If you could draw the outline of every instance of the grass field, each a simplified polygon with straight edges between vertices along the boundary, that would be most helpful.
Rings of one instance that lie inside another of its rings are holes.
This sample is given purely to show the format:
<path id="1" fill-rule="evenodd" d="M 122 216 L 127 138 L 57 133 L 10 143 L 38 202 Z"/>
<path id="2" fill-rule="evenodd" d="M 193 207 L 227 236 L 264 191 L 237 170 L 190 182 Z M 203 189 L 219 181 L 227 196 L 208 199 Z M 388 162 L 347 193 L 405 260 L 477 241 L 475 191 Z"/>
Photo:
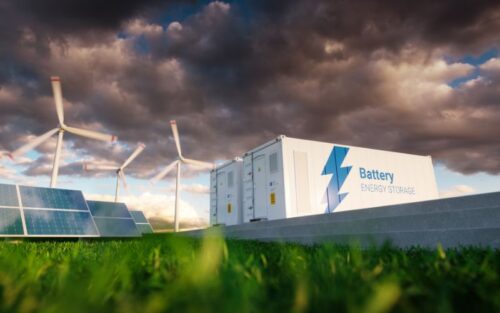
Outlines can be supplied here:
<path id="1" fill-rule="evenodd" d="M 328 246 L 305 247 L 294 245 L 237 241 L 225 241 L 216 236 L 200 240 L 190 239 L 164 234 L 126 241 L 34 242 L 0 242 L 0 312 L 259 312 L 500 312 L 500 251 L 475 248 L 453 250 L 395 249 L 388 246 L 375 249 L 362 250 L 356 247 Z"/>

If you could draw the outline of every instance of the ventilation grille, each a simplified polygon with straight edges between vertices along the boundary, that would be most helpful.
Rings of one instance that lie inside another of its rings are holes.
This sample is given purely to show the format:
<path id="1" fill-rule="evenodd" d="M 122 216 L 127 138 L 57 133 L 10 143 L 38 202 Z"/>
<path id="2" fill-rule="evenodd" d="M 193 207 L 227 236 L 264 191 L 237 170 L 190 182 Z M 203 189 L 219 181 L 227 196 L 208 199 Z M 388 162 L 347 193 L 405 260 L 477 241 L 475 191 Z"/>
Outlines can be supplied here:
<path id="1" fill-rule="evenodd" d="M 278 159 L 277 154 L 276 152 L 269 155 L 269 169 L 270 173 L 274 173 L 278 171 Z"/>
<path id="2" fill-rule="evenodd" d="M 232 171 L 231 170 L 228 174 L 228 187 L 230 188 L 234 186 L 234 172 Z"/>

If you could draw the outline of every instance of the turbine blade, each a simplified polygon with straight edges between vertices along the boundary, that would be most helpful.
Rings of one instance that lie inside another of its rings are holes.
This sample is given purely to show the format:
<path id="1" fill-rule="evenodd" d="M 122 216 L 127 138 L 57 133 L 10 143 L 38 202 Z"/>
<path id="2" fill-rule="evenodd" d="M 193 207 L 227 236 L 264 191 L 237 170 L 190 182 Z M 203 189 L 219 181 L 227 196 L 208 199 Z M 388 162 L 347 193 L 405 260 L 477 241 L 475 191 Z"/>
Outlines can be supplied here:
<path id="1" fill-rule="evenodd" d="M 164 178 L 169 172 L 177 166 L 178 160 L 176 160 L 168 165 L 167 167 L 154 177 L 151 180 L 151 184 L 155 184 L 156 183 L 160 180 Z"/>
<path id="2" fill-rule="evenodd" d="M 64 124 L 64 112 L 63 105 L 62 92 L 61 87 L 60 78 L 56 76 L 52 76 L 51 79 L 52 86 L 54 99 L 56 107 L 57 114 L 60 125 L 63 126 Z"/>
<path id="3" fill-rule="evenodd" d="M 65 126 L 63 128 L 64 130 L 77 135 L 94 139 L 105 141 L 109 141 L 113 142 L 118 138 L 115 136 L 101 133 L 82 129 L 73 127 Z"/>
<path id="4" fill-rule="evenodd" d="M 214 168 L 214 164 L 212 163 L 195 160 L 183 158 L 182 161 L 183 162 L 187 164 L 188 164 L 196 166 L 203 168 L 212 169 Z"/>
<path id="5" fill-rule="evenodd" d="M 171 120 L 170 122 L 174 140 L 175 142 L 178 153 L 179 158 L 182 159 L 182 153 L 180 143 L 179 135 L 177 125 L 175 120 Z"/>
<path id="6" fill-rule="evenodd" d="M 122 183 L 124 188 L 128 191 L 128 186 L 126 180 L 125 174 L 123 170 L 122 170 L 118 172 L 119 177 Z"/>
<path id="7" fill-rule="evenodd" d="M 56 146 L 56 151 L 54 155 L 54 158 L 52 172 L 50 184 L 50 188 L 55 188 L 57 184 L 58 175 L 59 169 L 59 164 L 63 142 L 64 132 L 59 130 L 58 134 L 58 138 Z"/>
<path id="8" fill-rule="evenodd" d="M 23 155 L 27 152 L 35 148 L 47 140 L 59 131 L 59 128 L 55 128 L 39 136 L 33 140 L 22 146 L 10 154 L 11 159 L 12 158 L 17 157 Z"/>
<path id="9" fill-rule="evenodd" d="M 100 170 L 105 171 L 114 171 L 118 170 L 118 167 L 116 166 L 106 165 L 94 164 L 88 163 L 84 163 L 83 165 L 83 169 L 86 171 Z"/>
<path id="10" fill-rule="evenodd" d="M 124 169 L 126 167 L 145 149 L 145 145 L 143 143 L 139 143 L 137 147 L 134 151 L 129 157 L 123 164 L 120 168 L 120 169 Z"/>

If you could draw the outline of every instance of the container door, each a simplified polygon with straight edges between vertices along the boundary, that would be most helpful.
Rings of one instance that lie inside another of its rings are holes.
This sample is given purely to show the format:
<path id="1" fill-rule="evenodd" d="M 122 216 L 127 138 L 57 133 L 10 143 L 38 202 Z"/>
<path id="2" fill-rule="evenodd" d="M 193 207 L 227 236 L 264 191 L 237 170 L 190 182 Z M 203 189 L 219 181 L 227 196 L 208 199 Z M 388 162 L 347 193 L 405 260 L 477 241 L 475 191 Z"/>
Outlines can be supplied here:
<path id="1" fill-rule="evenodd" d="M 265 155 L 260 155 L 255 157 L 253 163 L 254 185 L 254 216 L 256 219 L 261 218 L 267 218 L 268 214 L 267 207 L 267 180 L 266 159 Z"/>
<path id="2" fill-rule="evenodd" d="M 226 194 L 226 173 L 223 171 L 217 173 L 217 216 L 217 223 L 221 224 L 225 224 L 227 216 L 225 212 L 226 212 L 227 199 Z"/>
<path id="3" fill-rule="evenodd" d="M 308 156 L 306 152 L 294 151 L 294 161 L 295 183 L 296 208 L 297 216 L 307 215 L 311 213 L 310 206 L 309 173 Z"/>

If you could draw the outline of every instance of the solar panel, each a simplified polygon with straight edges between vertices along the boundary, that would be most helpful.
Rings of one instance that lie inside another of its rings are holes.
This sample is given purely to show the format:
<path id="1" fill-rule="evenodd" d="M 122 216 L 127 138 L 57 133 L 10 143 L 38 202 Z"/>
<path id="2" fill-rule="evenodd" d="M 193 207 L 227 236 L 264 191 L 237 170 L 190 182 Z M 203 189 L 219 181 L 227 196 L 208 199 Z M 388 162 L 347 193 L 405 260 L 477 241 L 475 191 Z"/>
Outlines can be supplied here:
<path id="1" fill-rule="evenodd" d="M 88 209 L 85 200 L 81 191 L 50 188 L 19 186 L 23 207 L 38 208 L 43 208 L 77 210 L 88 211 Z"/>
<path id="2" fill-rule="evenodd" d="M 132 217 L 136 223 L 149 223 L 142 211 L 132 210 L 129 211 Z"/>
<path id="3" fill-rule="evenodd" d="M 152 233 L 154 232 L 152 227 L 142 211 L 132 210 L 130 210 L 130 213 L 134 220 L 136 224 L 136 226 L 142 234 Z"/>
<path id="4" fill-rule="evenodd" d="M 125 204 L 123 203 L 108 202 L 98 201 L 87 201 L 88 206 L 91 212 L 92 216 L 97 217 L 113 217 L 132 218 Z"/>
<path id="5" fill-rule="evenodd" d="M 22 223 L 21 212 L 19 208 L 0 208 L 0 235 L 24 235 L 24 232 Z"/>
<path id="6" fill-rule="evenodd" d="M 79 235 L 86 236 L 92 235 L 97 236 L 98 234 L 96 227 L 92 218 L 88 212 L 54 210 L 53 210 L 24 210 L 27 230 L 29 235 L 66 236 L 64 235 L 75 236 Z"/>
<path id="7" fill-rule="evenodd" d="M 154 232 L 150 224 L 145 224 L 147 223 L 141 224 L 137 223 L 136 226 L 140 233 L 141 232 L 143 234 L 149 234 Z"/>
<path id="8" fill-rule="evenodd" d="M 144 233 L 152 233 L 153 229 L 142 212 L 138 211 L 129 212 L 125 204 L 99 201 L 85 201 L 81 191 L 73 190 L 0 184 L 0 236 L 77 237 L 96 237 L 100 235 L 107 237 L 136 237 Z"/>
<path id="9" fill-rule="evenodd" d="M 17 190 L 15 185 L 0 184 L 0 206 L 19 207 L 19 203 L 17 194 Z"/>
<path id="10" fill-rule="evenodd" d="M 13 236 L 24 236 L 24 231 L 22 217 L 18 199 L 17 188 L 15 185 L 0 184 L 0 236 L 4 236 L 8 237 Z"/>
<path id="11" fill-rule="evenodd" d="M 103 237 L 139 237 L 141 234 L 137 228 L 133 219 L 124 203 L 120 203 L 97 201 L 87 201 L 89 207 L 100 234 Z"/>
<path id="12" fill-rule="evenodd" d="M 104 218 L 94 217 L 95 222 L 97 226 L 102 237 L 137 237 L 141 235 L 134 222 L 132 219 L 118 218 Z"/>
<path id="13" fill-rule="evenodd" d="M 100 236 L 85 200 L 81 191 L 50 188 L 19 186 L 19 193 L 21 197 L 21 203 L 25 221 L 27 234 L 29 236 L 46 236 L 69 237 L 75 236 L 82 237 L 91 237 Z"/>

